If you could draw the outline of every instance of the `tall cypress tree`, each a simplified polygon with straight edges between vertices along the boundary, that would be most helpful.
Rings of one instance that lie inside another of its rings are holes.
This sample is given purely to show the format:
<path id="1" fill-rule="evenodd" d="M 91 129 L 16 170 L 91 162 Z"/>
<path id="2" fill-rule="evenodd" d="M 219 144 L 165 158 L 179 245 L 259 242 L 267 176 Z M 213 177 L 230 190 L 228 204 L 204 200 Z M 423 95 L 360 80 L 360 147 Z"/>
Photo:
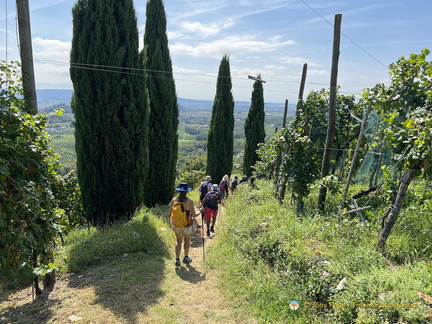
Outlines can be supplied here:
<path id="1" fill-rule="evenodd" d="M 167 22 L 164 7 L 162 0 L 148 0 L 146 8 L 146 19 L 143 55 L 148 75 L 148 90 L 150 102 L 149 145 L 149 167 L 145 191 L 145 205 L 150 206 L 169 203 L 172 197 L 175 183 L 176 167 L 178 151 L 178 103 L 172 71 L 172 65 L 168 45 L 166 29 Z"/>
<path id="2" fill-rule="evenodd" d="M 232 93 L 232 86 L 230 70 L 229 57 L 225 54 L 221 61 L 219 69 L 216 89 L 216 93 L 213 106 L 207 145 L 207 168 L 206 173 L 212 176 L 214 182 L 219 182 L 225 174 L 230 175 L 233 167 L 233 151 L 234 111 L 234 101 Z"/>
<path id="3" fill-rule="evenodd" d="M 254 82 L 250 108 L 244 125 L 245 139 L 244 159 L 243 166 L 243 173 L 249 177 L 252 175 L 252 167 L 258 160 L 258 156 L 256 152 L 259 144 L 264 142 L 265 138 L 265 118 L 264 103 L 263 86 L 261 81 L 258 80 Z M 258 75 L 257 79 L 261 79 L 261 75 Z"/>
<path id="4" fill-rule="evenodd" d="M 72 9 L 73 17 L 73 32 L 70 74 L 74 89 L 72 105 L 75 116 L 75 134 L 77 157 L 77 169 L 84 210 L 89 220 L 96 226 L 106 226 L 116 221 L 130 219 L 137 208 L 143 204 L 144 181 L 148 165 L 148 150 L 147 145 L 149 105 L 147 94 L 143 89 L 145 85 L 145 79 L 142 72 L 142 63 L 139 52 L 139 38 L 136 15 L 132 0 L 78 0 Z"/>

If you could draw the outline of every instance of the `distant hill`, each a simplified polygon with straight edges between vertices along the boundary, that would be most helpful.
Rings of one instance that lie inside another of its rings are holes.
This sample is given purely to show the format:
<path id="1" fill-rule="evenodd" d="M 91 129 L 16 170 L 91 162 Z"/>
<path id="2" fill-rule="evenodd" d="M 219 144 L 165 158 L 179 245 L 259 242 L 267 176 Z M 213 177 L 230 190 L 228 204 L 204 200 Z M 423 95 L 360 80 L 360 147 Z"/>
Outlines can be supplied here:
<path id="1" fill-rule="evenodd" d="M 45 89 L 41 90 L 37 90 L 37 99 L 39 107 L 42 109 L 60 104 L 70 105 L 71 97 L 74 90 L 68 89 Z M 213 100 L 197 100 L 181 98 L 178 98 L 179 108 L 180 112 L 196 112 L 197 110 L 202 111 L 211 112 L 213 104 Z M 266 114 L 283 114 L 284 110 L 284 103 L 269 103 L 265 102 L 265 108 Z M 247 113 L 250 107 L 250 102 L 242 101 L 235 101 L 235 113 L 243 115 Z M 288 115 L 293 115 L 295 111 L 295 104 L 289 104 L 288 111 Z"/>
<path id="2" fill-rule="evenodd" d="M 47 106 L 61 103 L 65 103 L 70 104 L 71 98 L 73 91 L 70 89 L 65 90 L 59 89 L 44 89 L 42 90 L 37 90 L 37 97 L 38 105 Z"/>

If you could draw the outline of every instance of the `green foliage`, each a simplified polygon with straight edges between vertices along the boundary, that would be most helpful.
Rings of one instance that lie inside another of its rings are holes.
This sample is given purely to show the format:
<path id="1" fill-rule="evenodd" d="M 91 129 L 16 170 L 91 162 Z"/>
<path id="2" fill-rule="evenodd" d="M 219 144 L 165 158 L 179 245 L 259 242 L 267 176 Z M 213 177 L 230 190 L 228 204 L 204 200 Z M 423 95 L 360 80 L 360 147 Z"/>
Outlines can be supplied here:
<path id="1" fill-rule="evenodd" d="M 394 161 L 398 161 L 397 169 L 402 170 L 409 168 L 418 168 L 417 175 L 430 176 L 432 172 L 431 164 L 432 150 L 432 134 L 430 130 L 432 126 L 432 90 L 432 61 L 426 60 L 429 53 L 429 49 L 425 49 L 419 54 L 411 54 L 409 58 L 401 57 L 397 62 L 390 65 L 391 85 L 387 87 L 382 84 L 378 84 L 373 88 L 366 91 L 363 96 L 365 101 L 376 109 L 385 124 L 380 131 L 380 138 L 385 140 L 392 151 Z"/>
<path id="2" fill-rule="evenodd" d="M 334 195 L 341 192 L 343 184 L 339 181 L 337 177 L 333 175 L 329 175 L 320 180 L 319 185 L 321 186 L 325 186 L 330 193 Z"/>
<path id="3" fill-rule="evenodd" d="M 231 175 L 233 164 L 233 141 L 234 119 L 234 101 L 232 93 L 232 86 L 229 59 L 226 54 L 222 59 L 219 68 L 215 97 L 213 105 L 207 144 L 207 166 L 206 173 L 212 176 L 213 182 L 218 183 L 225 174 Z"/>
<path id="4" fill-rule="evenodd" d="M 299 116 L 287 127 L 275 134 L 273 138 L 259 148 L 258 155 L 261 161 L 256 164 L 255 168 L 257 172 L 269 176 L 273 173 L 278 154 L 283 157 L 280 169 L 282 177 L 287 180 L 287 184 L 298 197 L 300 202 L 309 195 L 311 187 L 320 176 L 323 148 L 325 147 L 327 123 L 327 116 L 329 96 L 329 91 L 323 89 L 318 92 L 311 92 L 306 101 L 298 103 Z M 354 97 L 338 94 L 336 99 L 337 103 L 336 120 L 337 127 L 335 132 L 334 145 L 335 149 L 332 154 L 332 170 L 331 174 L 335 174 L 338 168 L 341 175 L 346 167 L 346 161 L 352 157 L 346 152 L 354 147 L 360 129 L 358 123 L 352 115 L 362 116 L 362 106 L 356 103 Z M 334 182 L 338 183 L 339 176 Z M 336 189 L 333 194 L 337 193 Z"/>
<path id="5" fill-rule="evenodd" d="M 202 180 L 205 176 L 205 170 L 206 166 L 205 155 L 197 156 L 193 157 L 186 161 L 182 169 L 178 171 L 178 182 L 187 182 L 190 188 L 196 188 L 200 184 Z"/>
<path id="6" fill-rule="evenodd" d="M 52 250 L 56 233 L 54 227 L 58 219 L 62 219 L 63 213 L 59 206 L 55 191 L 57 158 L 49 144 L 49 136 L 45 130 L 47 123 L 48 116 L 26 114 L 22 109 L 25 104 L 22 98 L 22 85 L 20 81 L 20 69 L 17 63 L 8 64 L 2 60 L 0 67 L 1 76 L 0 81 L 0 100 L 1 104 L 0 115 L 0 244 L 0 285 L 5 278 L 31 275 L 32 268 L 37 266 L 31 259 L 33 254 L 40 256 L 40 264 L 47 265 L 52 256 Z"/>
<path id="7" fill-rule="evenodd" d="M 146 7 L 146 20 L 144 38 L 144 48 L 142 53 L 148 75 L 147 84 L 150 101 L 149 144 L 149 169 L 147 175 L 145 190 L 145 206 L 151 206 L 158 204 L 167 204 L 171 201 L 175 182 L 178 151 L 178 122 L 179 112 L 174 80 L 172 74 L 172 64 L 168 46 L 165 10 L 163 0 L 148 0 Z"/>
<path id="8" fill-rule="evenodd" d="M 53 191 L 58 201 L 58 207 L 64 211 L 63 217 L 56 219 L 55 229 L 61 235 L 68 232 L 77 227 L 84 227 L 87 223 L 82 206 L 80 190 L 75 169 L 64 176 L 57 177 L 57 181 L 53 184 Z"/>
<path id="9" fill-rule="evenodd" d="M 430 294 L 431 290 L 431 278 L 430 274 L 431 266 L 423 263 L 419 263 L 415 265 L 396 268 L 392 269 L 372 267 L 366 272 L 360 274 L 348 280 L 346 286 L 346 291 L 336 295 L 332 298 L 332 302 L 340 307 L 333 307 L 333 315 L 340 323 L 351 323 L 353 318 L 357 318 L 356 323 L 393 323 L 397 322 L 416 323 L 426 323 L 426 315 L 425 308 L 418 298 L 418 292 L 426 292 Z"/>
<path id="10" fill-rule="evenodd" d="M 196 129 L 192 127 L 186 126 L 185 128 L 185 132 L 191 135 L 196 135 L 200 134 L 200 130 Z"/>
<path id="11" fill-rule="evenodd" d="M 71 105 L 75 116 L 75 141 L 77 156 L 77 171 L 81 192 L 83 207 L 87 218 L 96 226 L 105 226 L 120 220 L 126 220 L 132 217 L 136 209 L 143 205 L 144 182 L 148 167 L 148 116 L 149 110 L 147 93 L 145 89 L 145 78 L 143 74 L 130 72 L 139 70 L 143 67 L 139 52 L 139 38 L 135 11 L 132 0 L 100 0 L 92 1 L 78 0 L 73 8 L 73 31 L 70 74 L 74 89 L 74 94 Z M 94 69 L 96 65 L 103 68 Z"/>
<path id="12" fill-rule="evenodd" d="M 259 159 L 254 166 L 254 168 L 258 174 L 264 175 L 268 178 L 271 178 L 274 172 L 277 156 L 284 146 L 285 141 L 283 136 L 281 132 L 278 132 L 267 142 L 258 146 L 257 152 Z"/>
<path id="13" fill-rule="evenodd" d="M 368 229 L 360 222 L 348 219 L 341 221 L 325 216 L 315 214 L 315 204 L 300 217 L 296 217 L 296 212 L 291 206 L 278 204 L 273 196 L 273 184 L 267 180 L 256 180 L 256 189 L 251 189 L 247 186 L 239 186 L 235 196 L 231 197 L 223 218 L 219 222 L 218 235 L 207 253 L 210 265 L 220 269 L 225 283 L 224 287 L 229 297 L 243 298 L 251 311 L 255 313 L 262 322 L 285 323 L 388 323 L 400 321 L 421 323 L 425 321 L 426 309 L 418 300 L 417 291 L 431 295 L 432 289 L 430 254 L 418 254 L 422 259 L 414 259 L 402 266 L 395 266 L 375 249 L 374 242 L 379 230 L 375 223 Z M 410 246 L 411 237 L 402 240 L 408 245 L 399 246 L 400 251 L 418 245 L 422 239 L 427 241 L 423 246 L 429 245 L 426 236 L 422 237 Z M 409 223 L 413 225 L 409 232 L 422 231 L 427 236 L 431 228 L 421 229 L 425 225 L 418 221 Z M 299 310 L 291 311 L 288 306 L 293 299 L 299 302 Z M 416 202 L 428 200 L 427 196 L 410 198 Z M 343 288 L 337 289 L 343 278 L 345 283 Z M 330 195 L 329 200 L 334 200 L 337 206 L 338 199 Z M 425 189 L 419 188 L 418 194 Z M 225 262 L 228 256 L 231 262 Z M 417 212 L 413 211 L 411 217 Z M 380 220 L 374 219 L 372 223 Z"/>
<path id="14" fill-rule="evenodd" d="M 253 85 L 253 89 L 250 108 L 244 125 L 245 141 L 243 169 L 243 174 L 249 177 L 252 176 L 252 166 L 259 160 L 258 155 L 256 152 L 259 144 L 264 143 L 265 137 L 265 129 L 264 125 L 265 119 L 263 86 L 261 81 L 255 81 Z M 256 77 L 261 79 L 261 74 Z"/>

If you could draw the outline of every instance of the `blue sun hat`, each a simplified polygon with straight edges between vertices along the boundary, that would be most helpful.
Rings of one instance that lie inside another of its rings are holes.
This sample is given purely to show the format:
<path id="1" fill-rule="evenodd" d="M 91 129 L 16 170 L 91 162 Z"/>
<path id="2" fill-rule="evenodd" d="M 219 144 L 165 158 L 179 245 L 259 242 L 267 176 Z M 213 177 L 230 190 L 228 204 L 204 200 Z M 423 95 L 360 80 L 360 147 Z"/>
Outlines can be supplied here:
<path id="1" fill-rule="evenodd" d="M 185 182 L 183 182 L 179 184 L 178 188 L 175 188 L 175 191 L 188 192 L 192 190 L 192 188 L 189 188 L 188 184 Z"/>

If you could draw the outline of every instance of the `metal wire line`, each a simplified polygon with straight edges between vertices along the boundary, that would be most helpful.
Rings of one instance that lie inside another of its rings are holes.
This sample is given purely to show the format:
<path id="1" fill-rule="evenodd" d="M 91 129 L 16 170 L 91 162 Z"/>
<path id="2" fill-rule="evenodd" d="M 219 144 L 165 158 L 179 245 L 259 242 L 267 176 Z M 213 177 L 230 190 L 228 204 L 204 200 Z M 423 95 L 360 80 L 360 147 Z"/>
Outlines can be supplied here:
<path id="1" fill-rule="evenodd" d="M 356 46 L 385 68 L 388 69 L 388 67 L 378 59 L 375 57 L 370 53 L 349 37 L 345 34 L 342 31 L 341 34 Z M 318 12 L 314 9 L 307 3 L 303 0 L 299 0 L 303 3 L 315 13 L 325 21 L 333 27 L 334 27 L 334 25 Z"/>
<path id="2" fill-rule="evenodd" d="M 105 72 L 126 74 L 135 75 L 141 75 L 146 72 L 150 72 L 151 73 L 150 77 L 162 79 L 174 79 L 173 77 L 167 76 L 157 76 L 152 73 L 169 74 L 179 74 L 197 76 L 209 78 L 230 78 L 236 80 L 245 80 L 244 78 L 221 76 L 209 75 L 196 73 L 182 72 L 174 72 L 158 70 L 153 70 L 141 68 L 132 68 L 116 66 L 82 63 L 74 63 L 58 62 L 35 59 L 36 62 L 44 64 L 65 65 L 70 65 L 71 68 Z M 178 81 L 191 82 L 203 84 L 213 84 L 212 82 L 198 81 L 194 80 L 177 78 Z M 264 89 L 268 92 L 290 93 L 297 94 L 299 92 L 292 91 L 267 89 Z M 299 84 L 301 82 L 285 80 L 270 80 L 267 81 L 274 82 Z M 314 82 L 305 82 L 309 85 L 317 85 L 328 86 L 330 84 Z M 360 95 L 362 92 L 347 92 L 337 91 L 340 93 L 356 95 Z M 249 89 L 250 87 L 236 85 L 235 88 Z"/>

